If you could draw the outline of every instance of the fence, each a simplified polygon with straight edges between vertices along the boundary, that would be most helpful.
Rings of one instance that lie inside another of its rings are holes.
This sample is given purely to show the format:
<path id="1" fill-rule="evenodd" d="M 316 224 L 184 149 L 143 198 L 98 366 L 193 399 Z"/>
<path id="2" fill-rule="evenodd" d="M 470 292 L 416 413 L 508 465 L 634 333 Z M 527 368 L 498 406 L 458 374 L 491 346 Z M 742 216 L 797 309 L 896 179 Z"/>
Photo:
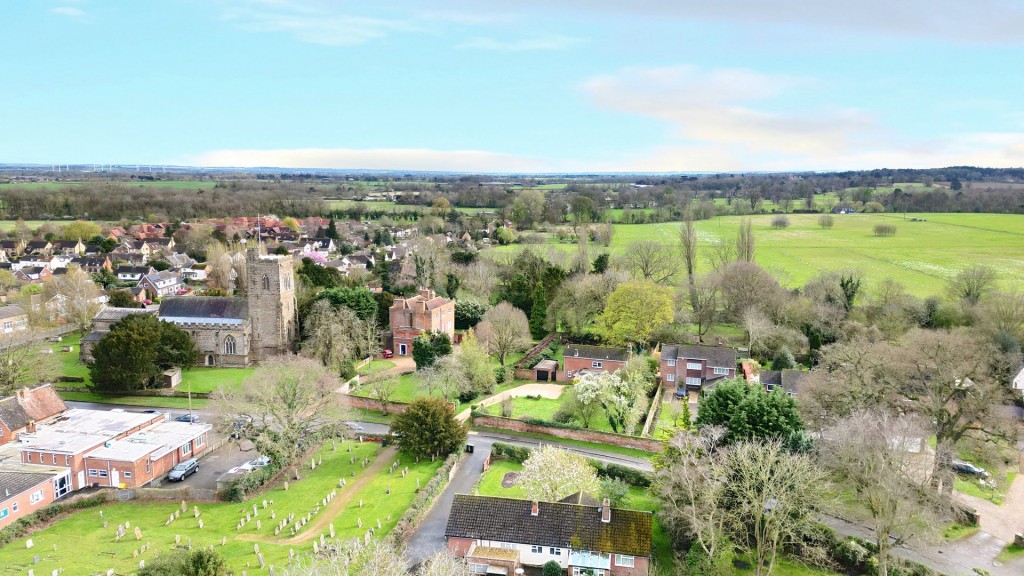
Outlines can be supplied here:
<path id="1" fill-rule="evenodd" d="M 608 444 L 621 447 L 637 449 L 650 452 L 661 452 L 663 448 L 662 443 L 649 438 L 644 438 L 582 429 L 557 427 L 530 423 L 519 420 L 494 416 L 473 416 L 472 425 L 529 433 L 536 433 L 550 435 L 573 440 L 595 443 Z"/>
<path id="2" fill-rule="evenodd" d="M 658 386 L 655 393 L 645 424 L 642 431 L 641 436 L 650 437 L 652 427 L 656 427 L 657 421 L 660 415 L 661 407 L 661 399 L 663 391 L 662 387 Z"/>
<path id="3" fill-rule="evenodd" d="M 547 336 L 536 345 L 529 349 L 525 355 L 515 364 L 515 369 L 528 369 L 533 359 L 542 351 L 548 347 L 553 340 L 560 337 L 560 335 L 556 333 Z"/>

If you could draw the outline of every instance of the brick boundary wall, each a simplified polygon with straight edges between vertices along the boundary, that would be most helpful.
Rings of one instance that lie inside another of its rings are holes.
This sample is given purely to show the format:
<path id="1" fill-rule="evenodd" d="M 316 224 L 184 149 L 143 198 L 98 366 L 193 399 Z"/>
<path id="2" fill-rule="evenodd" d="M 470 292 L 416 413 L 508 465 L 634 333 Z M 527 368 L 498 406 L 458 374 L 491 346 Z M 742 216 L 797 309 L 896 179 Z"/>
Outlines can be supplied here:
<path id="1" fill-rule="evenodd" d="M 514 419 L 491 416 L 477 416 L 472 419 L 472 425 L 529 433 L 537 433 L 561 437 L 573 440 L 612 445 L 621 447 L 638 449 L 650 452 L 661 452 L 663 447 L 661 442 L 651 439 L 589 430 L 555 427 L 533 424 Z"/>
<path id="2" fill-rule="evenodd" d="M 129 391 L 124 393 L 115 393 L 109 395 L 116 396 L 158 397 L 166 397 L 189 398 L 188 392 L 169 389 L 150 389 Z M 107 395 L 88 386 L 65 386 L 54 384 L 53 389 L 59 392 L 85 392 L 96 393 L 102 395 Z M 192 392 L 190 396 L 194 399 L 209 399 L 213 397 L 213 393 Z"/>
<path id="3" fill-rule="evenodd" d="M 349 394 L 342 394 L 343 402 L 347 407 L 379 411 L 383 412 L 383 407 L 381 403 L 375 399 L 362 397 Z M 395 414 L 403 412 L 409 407 L 409 404 L 401 402 L 390 402 L 388 405 L 388 414 Z"/>

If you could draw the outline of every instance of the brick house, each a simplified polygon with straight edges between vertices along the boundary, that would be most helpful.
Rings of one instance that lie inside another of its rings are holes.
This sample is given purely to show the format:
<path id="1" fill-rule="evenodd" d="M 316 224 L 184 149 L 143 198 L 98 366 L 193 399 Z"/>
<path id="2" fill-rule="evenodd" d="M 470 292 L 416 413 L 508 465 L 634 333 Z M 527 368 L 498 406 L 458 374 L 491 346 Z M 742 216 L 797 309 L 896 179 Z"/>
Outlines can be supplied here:
<path id="1" fill-rule="evenodd" d="M 541 502 L 508 498 L 458 494 L 454 498 L 445 534 L 449 551 L 455 555 L 467 559 L 472 573 L 477 574 L 499 573 L 512 574 L 518 566 L 539 567 L 553 559 L 571 576 L 647 576 L 652 548 L 652 512 L 646 512 L 611 508 L 607 499 L 599 506 L 580 504 L 574 497 L 558 502 Z"/>
<path id="2" fill-rule="evenodd" d="M 660 372 L 663 385 L 669 388 L 678 388 L 678 395 L 684 395 L 689 392 L 700 392 L 706 386 L 722 379 L 736 378 L 737 352 L 731 348 L 719 346 L 698 346 L 667 344 L 662 346 Z"/>
<path id="3" fill-rule="evenodd" d="M 389 344 L 396 355 L 403 356 L 411 354 L 413 339 L 422 333 L 444 332 L 454 339 L 454 301 L 438 296 L 433 290 L 421 289 L 417 295 L 409 298 L 396 297 L 389 311 L 391 332 L 389 336 Z"/>
<path id="4" fill-rule="evenodd" d="M 178 290 L 183 288 L 181 277 L 179 273 L 167 270 L 143 276 L 138 285 L 145 289 L 151 300 L 162 298 L 176 294 Z"/>
<path id="5" fill-rule="evenodd" d="M 16 391 L 14 395 L 0 400 L 0 444 L 5 444 L 15 439 L 19 433 L 34 427 L 35 423 L 49 419 L 68 410 L 66 405 L 49 383 L 32 389 L 23 388 Z"/>
<path id="6" fill-rule="evenodd" d="M 67 485 L 67 474 L 47 470 L 43 467 L 25 467 L 28 469 L 10 470 L 6 469 L 0 470 L 0 528 L 6 527 L 22 517 L 29 515 L 50 504 L 58 498 L 57 491 Z"/>
<path id="7" fill-rule="evenodd" d="M 52 278 L 53 274 L 48 268 L 39 266 L 30 266 L 19 269 L 13 274 L 19 281 L 38 284 L 46 281 Z"/>
<path id="8" fill-rule="evenodd" d="M 29 322 L 27 312 L 19 306 L 15 305 L 8 305 L 4 306 L 0 306 L 0 334 L 6 335 L 28 330 L 29 326 Z"/>
<path id="9" fill-rule="evenodd" d="M 590 372 L 608 372 L 613 373 L 625 366 L 632 355 L 632 350 L 606 347 L 570 344 L 566 345 L 563 355 L 563 369 L 565 370 L 567 379 L 571 379 L 583 373 Z"/>

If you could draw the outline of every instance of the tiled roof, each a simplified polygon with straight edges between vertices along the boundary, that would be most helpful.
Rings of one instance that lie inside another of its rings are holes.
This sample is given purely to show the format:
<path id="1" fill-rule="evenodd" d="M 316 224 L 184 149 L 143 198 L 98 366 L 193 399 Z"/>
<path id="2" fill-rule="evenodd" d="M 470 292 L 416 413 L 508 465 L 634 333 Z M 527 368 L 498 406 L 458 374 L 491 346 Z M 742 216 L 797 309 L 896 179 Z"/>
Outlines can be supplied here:
<path id="1" fill-rule="evenodd" d="M 566 346 L 564 353 L 564 357 L 578 357 L 588 359 L 592 359 L 618 361 L 625 362 L 628 358 L 628 351 L 625 349 L 606 347 L 570 344 Z"/>
<path id="2" fill-rule="evenodd" d="M 760 382 L 764 385 L 781 386 L 787 393 L 798 394 L 800 389 L 809 377 L 811 372 L 796 370 L 785 370 L 781 371 L 769 370 L 762 370 L 760 374 Z"/>
<path id="3" fill-rule="evenodd" d="M 159 309 L 159 317 L 179 319 L 190 318 L 217 319 L 231 319 L 244 320 L 248 318 L 247 302 L 245 298 L 233 297 L 207 297 L 186 296 L 165 298 L 161 303 Z"/>
<path id="4" fill-rule="evenodd" d="M 652 513 L 619 509 L 612 509 L 610 523 L 601 522 L 601 507 L 562 503 L 540 502 L 538 516 L 531 516 L 532 502 L 528 500 L 458 494 L 454 498 L 445 536 L 587 550 L 638 556 L 651 556 Z"/>
<path id="5" fill-rule="evenodd" d="M 4 502 L 19 495 L 24 492 L 49 480 L 53 477 L 53 474 L 47 473 L 40 473 L 18 472 L 4 470 L 0 472 L 0 502 Z"/>
<path id="6" fill-rule="evenodd" d="M 662 358 L 691 359 L 702 359 L 707 360 L 709 366 L 714 367 L 722 367 L 735 369 L 737 361 L 736 353 L 735 349 L 726 347 L 716 346 L 694 346 L 670 344 L 665 344 L 662 348 Z"/>
<path id="7" fill-rule="evenodd" d="M 47 384 L 28 391 L 24 398 L 19 398 L 17 394 L 0 400 L 0 420 L 11 430 L 23 428 L 33 421 L 42 421 L 67 410 L 67 406 L 50 385 Z"/>
<path id="8" fill-rule="evenodd" d="M 26 311 L 19 306 L 15 305 L 8 305 L 6 306 L 0 306 L 0 319 L 6 319 L 18 316 L 26 315 Z"/>

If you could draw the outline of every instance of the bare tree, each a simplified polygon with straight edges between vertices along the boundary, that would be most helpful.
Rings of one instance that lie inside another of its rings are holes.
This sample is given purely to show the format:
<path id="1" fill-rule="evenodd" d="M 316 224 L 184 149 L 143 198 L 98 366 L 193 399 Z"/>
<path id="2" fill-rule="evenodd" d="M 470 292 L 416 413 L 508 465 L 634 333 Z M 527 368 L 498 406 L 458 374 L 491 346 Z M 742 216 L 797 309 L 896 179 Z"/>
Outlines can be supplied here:
<path id="1" fill-rule="evenodd" d="M 608 274 L 588 274 L 574 276 L 562 282 L 548 307 L 549 328 L 576 336 L 582 335 L 603 310 L 605 302 L 618 283 L 618 279 Z"/>
<path id="2" fill-rule="evenodd" d="M 245 432 L 261 451 L 283 462 L 290 462 L 307 446 L 333 433 L 337 424 L 344 419 L 345 411 L 341 405 L 338 380 L 317 361 L 294 356 L 285 356 L 271 359 L 261 364 L 242 386 L 229 392 L 221 391 L 216 399 L 218 412 L 230 419 L 245 418 L 249 423 Z"/>
<path id="3" fill-rule="evenodd" d="M 698 238 L 695 227 L 692 213 L 687 212 L 680 227 L 679 234 L 680 245 L 682 250 L 688 279 L 688 283 L 692 286 L 695 281 L 695 275 L 698 243 Z"/>
<path id="4" fill-rule="evenodd" d="M 878 576 L 888 576 L 891 549 L 932 531 L 932 527 L 944 524 L 938 521 L 938 503 L 927 487 L 926 439 L 929 433 L 914 416 L 895 416 L 883 410 L 862 410 L 842 419 L 823 434 L 819 446 L 825 465 L 833 471 L 837 479 L 852 490 L 870 515 L 878 550 Z"/>
<path id="5" fill-rule="evenodd" d="M 15 344 L 9 336 L 5 342 L 0 342 L 0 396 L 7 396 L 12 394 L 15 389 L 41 383 L 50 382 L 60 374 L 60 365 L 53 353 L 44 353 L 41 345 L 37 342 Z"/>
<path id="6" fill-rule="evenodd" d="M 508 354 L 527 349 L 531 340 L 528 321 L 524 312 L 506 302 L 502 302 L 486 312 L 477 328 L 477 335 L 481 341 L 485 342 L 491 354 L 497 355 L 501 365 L 504 366 Z"/>
<path id="7" fill-rule="evenodd" d="M 1019 341 L 1024 341 L 1024 292 L 1017 290 L 994 293 L 983 303 L 981 316 L 984 326 L 991 332 L 996 334 L 1003 333 L 1011 335 Z"/>
<path id="8" fill-rule="evenodd" d="M 236 280 L 234 272 L 232 259 L 224 245 L 218 242 L 211 242 L 206 251 L 207 264 L 211 267 L 207 277 L 207 285 L 213 289 L 221 290 L 227 293 L 231 293 L 236 285 Z"/>
<path id="9" fill-rule="evenodd" d="M 664 283 L 672 279 L 678 271 L 678 261 L 670 246 L 653 240 L 634 241 L 629 244 L 623 256 L 623 260 L 633 277 L 637 279 L 651 280 L 657 283 Z"/>
<path id="10" fill-rule="evenodd" d="M 748 262 L 753 262 L 755 250 L 755 238 L 752 226 L 752 222 L 748 217 L 741 220 L 737 237 L 736 248 L 737 260 Z"/>
<path id="11" fill-rule="evenodd" d="M 996 272 L 991 266 L 976 264 L 960 270 L 950 281 L 948 287 L 951 295 L 958 300 L 970 306 L 977 305 L 993 286 L 996 280 Z"/>
<path id="12" fill-rule="evenodd" d="M 736 259 L 736 246 L 734 242 L 730 242 L 721 238 L 717 238 L 712 244 L 705 257 L 711 267 L 716 271 L 727 265 Z"/>
<path id="13" fill-rule="evenodd" d="M 397 391 L 399 384 L 399 379 L 394 377 L 375 380 L 365 385 L 369 396 L 381 404 L 381 409 L 383 414 L 388 414 L 391 401 Z"/>
<path id="14" fill-rule="evenodd" d="M 48 284 L 47 288 L 57 306 L 57 313 L 80 332 L 86 331 L 91 324 L 101 305 L 97 300 L 100 294 L 100 290 L 93 281 L 90 275 L 82 270 L 77 266 L 72 266 L 62 275 L 55 275 Z"/>
<path id="15" fill-rule="evenodd" d="M 707 333 L 714 324 L 718 312 L 719 292 L 718 284 L 713 278 L 707 276 L 695 279 L 688 288 L 686 301 L 689 313 L 688 315 L 690 322 L 696 326 L 698 341 Z"/>
<path id="16" fill-rule="evenodd" d="M 463 365 L 454 353 L 440 358 L 431 366 L 419 371 L 419 375 L 429 393 L 436 391 L 446 400 L 451 400 L 461 392 L 469 388 L 470 383 Z"/>

